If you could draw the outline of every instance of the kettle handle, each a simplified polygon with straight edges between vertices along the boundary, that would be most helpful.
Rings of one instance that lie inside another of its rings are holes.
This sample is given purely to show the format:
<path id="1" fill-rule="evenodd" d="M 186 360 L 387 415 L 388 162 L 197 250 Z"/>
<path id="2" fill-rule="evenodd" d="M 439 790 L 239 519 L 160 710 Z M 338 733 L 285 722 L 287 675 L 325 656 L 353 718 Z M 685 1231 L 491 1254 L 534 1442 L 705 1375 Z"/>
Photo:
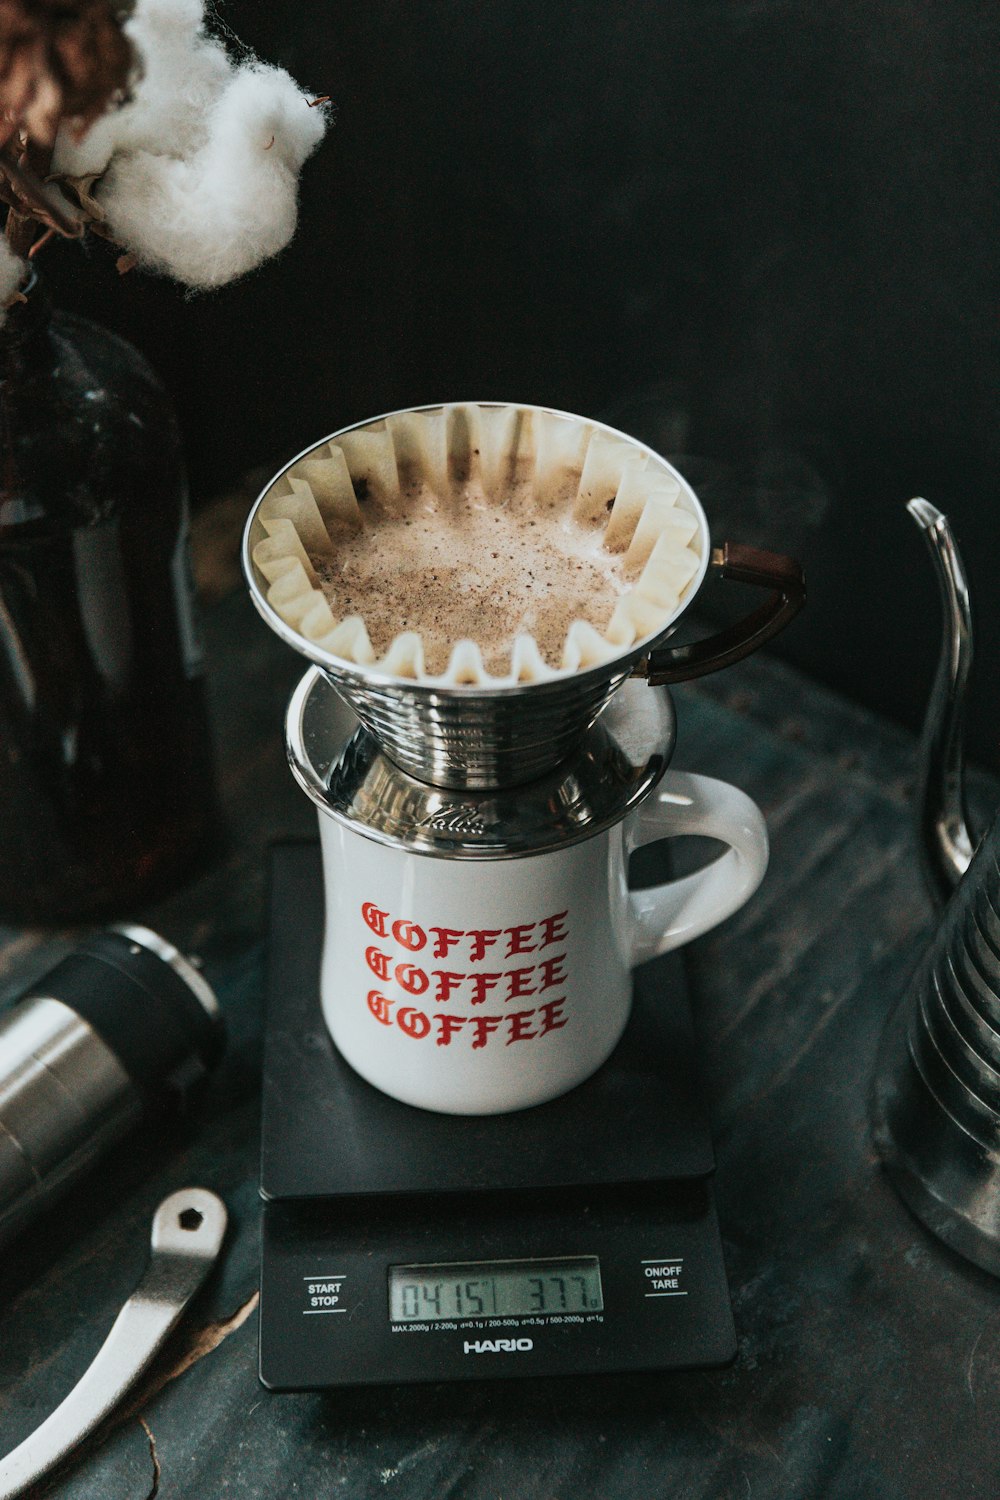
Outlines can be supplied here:
<path id="1" fill-rule="evenodd" d="M 656 686 L 684 681 L 709 674 L 744 658 L 780 632 L 801 609 L 805 601 L 805 578 L 800 564 L 792 558 L 737 543 L 726 543 L 711 552 L 711 566 L 716 576 L 769 589 L 770 597 L 745 617 L 704 640 L 684 645 L 657 648 L 637 663 L 632 675 L 645 677 L 650 686 Z"/>
<path id="2" fill-rule="evenodd" d="M 942 649 L 922 732 L 917 800 L 919 845 L 926 883 L 933 900 L 939 906 L 945 903 L 971 863 L 976 841 L 969 829 L 964 786 L 963 720 L 966 690 L 973 658 L 973 626 L 968 586 L 962 559 L 947 516 L 924 498 L 911 498 L 906 509 L 922 530 L 937 574 L 942 606 Z"/>

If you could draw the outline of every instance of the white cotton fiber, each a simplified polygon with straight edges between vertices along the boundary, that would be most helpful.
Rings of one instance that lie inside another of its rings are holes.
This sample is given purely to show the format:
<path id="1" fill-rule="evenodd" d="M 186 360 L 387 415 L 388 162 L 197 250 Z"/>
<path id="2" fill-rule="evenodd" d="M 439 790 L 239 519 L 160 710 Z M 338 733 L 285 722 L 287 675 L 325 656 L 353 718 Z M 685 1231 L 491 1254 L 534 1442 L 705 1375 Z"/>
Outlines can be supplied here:
<path id="1" fill-rule="evenodd" d="M 52 164 L 53 173 L 81 176 L 103 173 L 115 152 L 143 150 L 179 158 L 195 152 L 205 140 L 205 116 L 232 77 L 234 67 L 221 42 L 203 34 L 204 6 L 201 0 L 141 0 L 125 29 L 140 56 L 142 72 L 129 103 L 105 113 L 78 142 L 68 129 L 59 131 Z"/>
<path id="2" fill-rule="evenodd" d="M 6 316 L 6 307 L 18 290 L 26 272 L 26 263 L 13 253 L 6 238 L 0 235 L 0 327 Z"/>
<path id="3" fill-rule="evenodd" d="M 112 236 L 134 254 L 139 264 L 174 275 L 192 287 L 215 287 L 247 272 L 287 245 L 295 229 L 298 171 L 325 131 L 325 120 L 310 108 L 295 82 L 281 69 L 256 66 L 239 70 L 207 115 L 205 144 L 187 159 L 140 151 L 115 157 L 96 194 Z"/>
<path id="4" fill-rule="evenodd" d="M 99 120 L 79 143 L 62 131 L 57 141 L 53 172 L 75 176 L 99 176 L 92 192 L 104 215 L 103 229 L 145 268 L 166 273 L 197 289 L 215 288 L 253 269 L 288 244 L 297 223 L 297 174 L 327 128 L 323 108 L 311 108 L 306 95 L 285 71 L 250 60 L 234 63 L 220 42 L 205 36 L 203 0 L 140 0 L 127 29 L 141 55 L 143 71 L 131 102 Z"/>

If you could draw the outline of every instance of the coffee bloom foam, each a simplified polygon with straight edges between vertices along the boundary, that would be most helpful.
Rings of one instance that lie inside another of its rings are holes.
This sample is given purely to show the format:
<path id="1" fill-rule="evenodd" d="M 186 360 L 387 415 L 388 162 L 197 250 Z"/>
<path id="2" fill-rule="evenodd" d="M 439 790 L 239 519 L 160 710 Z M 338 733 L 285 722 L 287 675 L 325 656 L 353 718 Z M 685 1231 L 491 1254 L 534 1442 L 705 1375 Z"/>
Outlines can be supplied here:
<path id="1" fill-rule="evenodd" d="M 273 482 L 260 503 L 251 535 L 253 564 L 265 580 L 267 601 L 284 622 L 317 648 L 346 663 L 417 682 L 498 686 L 545 680 L 594 667 L 613 659 L 666 629 L 699 572 L 704 529 L 674 473 L 657 456 L 633 440 L 566 414 L 513 406 L 457 405 L 398 413 L 344 433 L 301 456 Z M 501 504 L 513 482 L 528 483 L 541 511 L 565 505 L 575 521 L 603 531 L 601 545 L 609 560 L 619 560 L 626 584 L 602 630 L 594 620 L 574 619 L 567 629 L 559 668 L 547 664 L 531 634 L 518 635 L 510 649 L 509 671 L 498 675 L 486 671 L 479 642 L 466 638 L 454 641 L 445 671 L 435 676 L 424 670 L 424 644 L 419 631 L 402 630 L 379 656 L 361 614 L 337 618 L 321 585 L 321 569 L 335 557 L 339 539 L 364 525 L 359 497 L 399 507 L 404 491 L 418 481 L 437 496 L 446 497 L 474 478 L 489 503 Z"/>

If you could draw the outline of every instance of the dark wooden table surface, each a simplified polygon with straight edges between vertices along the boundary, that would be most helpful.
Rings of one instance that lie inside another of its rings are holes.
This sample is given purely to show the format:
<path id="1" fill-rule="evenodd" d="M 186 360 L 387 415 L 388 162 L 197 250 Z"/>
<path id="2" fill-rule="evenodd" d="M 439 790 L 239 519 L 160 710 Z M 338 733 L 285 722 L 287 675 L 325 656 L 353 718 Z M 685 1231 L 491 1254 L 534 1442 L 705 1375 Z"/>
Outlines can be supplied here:
<path id="1" fill-rule="evenodd" d="M 1000 1494 L 1000 1284 L 962 1262 L 927 1235 L 898 1202 L 874 1161 L 866 1126 L 866 1099 L 878 1034 L 934 921 L 918 875 L 909 804 L 915 752 L 911 738 L 764 657 L 679 692 L 679 764 L 741 784 L 764 806 L 774 847 L 767 880 L 741 913 L 690 949 L 689 968 L 718 1157 L 717 1195 L 740 1347 L 733 1367 L 709 1373 L 271 1396 L 256 1382 L 257 1170 L 266 845 L 275 837 L 313 833 L 313 811 L 286 771 L 281 740 L 282 711 L 302 664 L 268 634 L 238 589 L 212 607 L 207 620 L 218 763 L 232 840 L 214 867 L 166 903 L 132 914 L 201 956 L 229 1021 L 229 1051 L 193 1130 L 136 1136 L 5 1254 L 0 1269 L 0 1453 L 41 1422 L 86 1366 L 144 1267 L 152 1209 L 170 1189 L 201 1183 L 224 1196 L 233 1222 L 222 1266 L 135 1398 L 49 1490 L 79 1500 L 143 1500 L 153 1494 L 196 1497 L 410 1497 L 415 1500 L 646 1500 L 661 1496 L 912 1500 L 916 1496 L 993 1500 Z M 0 929 L 0 1003 L 71 947 L 74 934 Z"/>

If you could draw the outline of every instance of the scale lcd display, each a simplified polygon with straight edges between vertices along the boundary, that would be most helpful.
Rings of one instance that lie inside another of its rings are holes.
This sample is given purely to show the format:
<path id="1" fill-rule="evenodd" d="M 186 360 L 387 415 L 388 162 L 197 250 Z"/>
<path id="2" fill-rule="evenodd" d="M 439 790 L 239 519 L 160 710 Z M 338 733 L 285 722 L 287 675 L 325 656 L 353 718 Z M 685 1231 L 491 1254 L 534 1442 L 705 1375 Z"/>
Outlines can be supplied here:
<path id="1" fill-rule="evenodd" d="M 389 1267 L 389 1315 L 392 1322 L 421 1322 L 516 1316 L 554 1316 L 602 1311 L 604 1306 L 598 1257 L 577 1257 L 393 1266 Z"/>

